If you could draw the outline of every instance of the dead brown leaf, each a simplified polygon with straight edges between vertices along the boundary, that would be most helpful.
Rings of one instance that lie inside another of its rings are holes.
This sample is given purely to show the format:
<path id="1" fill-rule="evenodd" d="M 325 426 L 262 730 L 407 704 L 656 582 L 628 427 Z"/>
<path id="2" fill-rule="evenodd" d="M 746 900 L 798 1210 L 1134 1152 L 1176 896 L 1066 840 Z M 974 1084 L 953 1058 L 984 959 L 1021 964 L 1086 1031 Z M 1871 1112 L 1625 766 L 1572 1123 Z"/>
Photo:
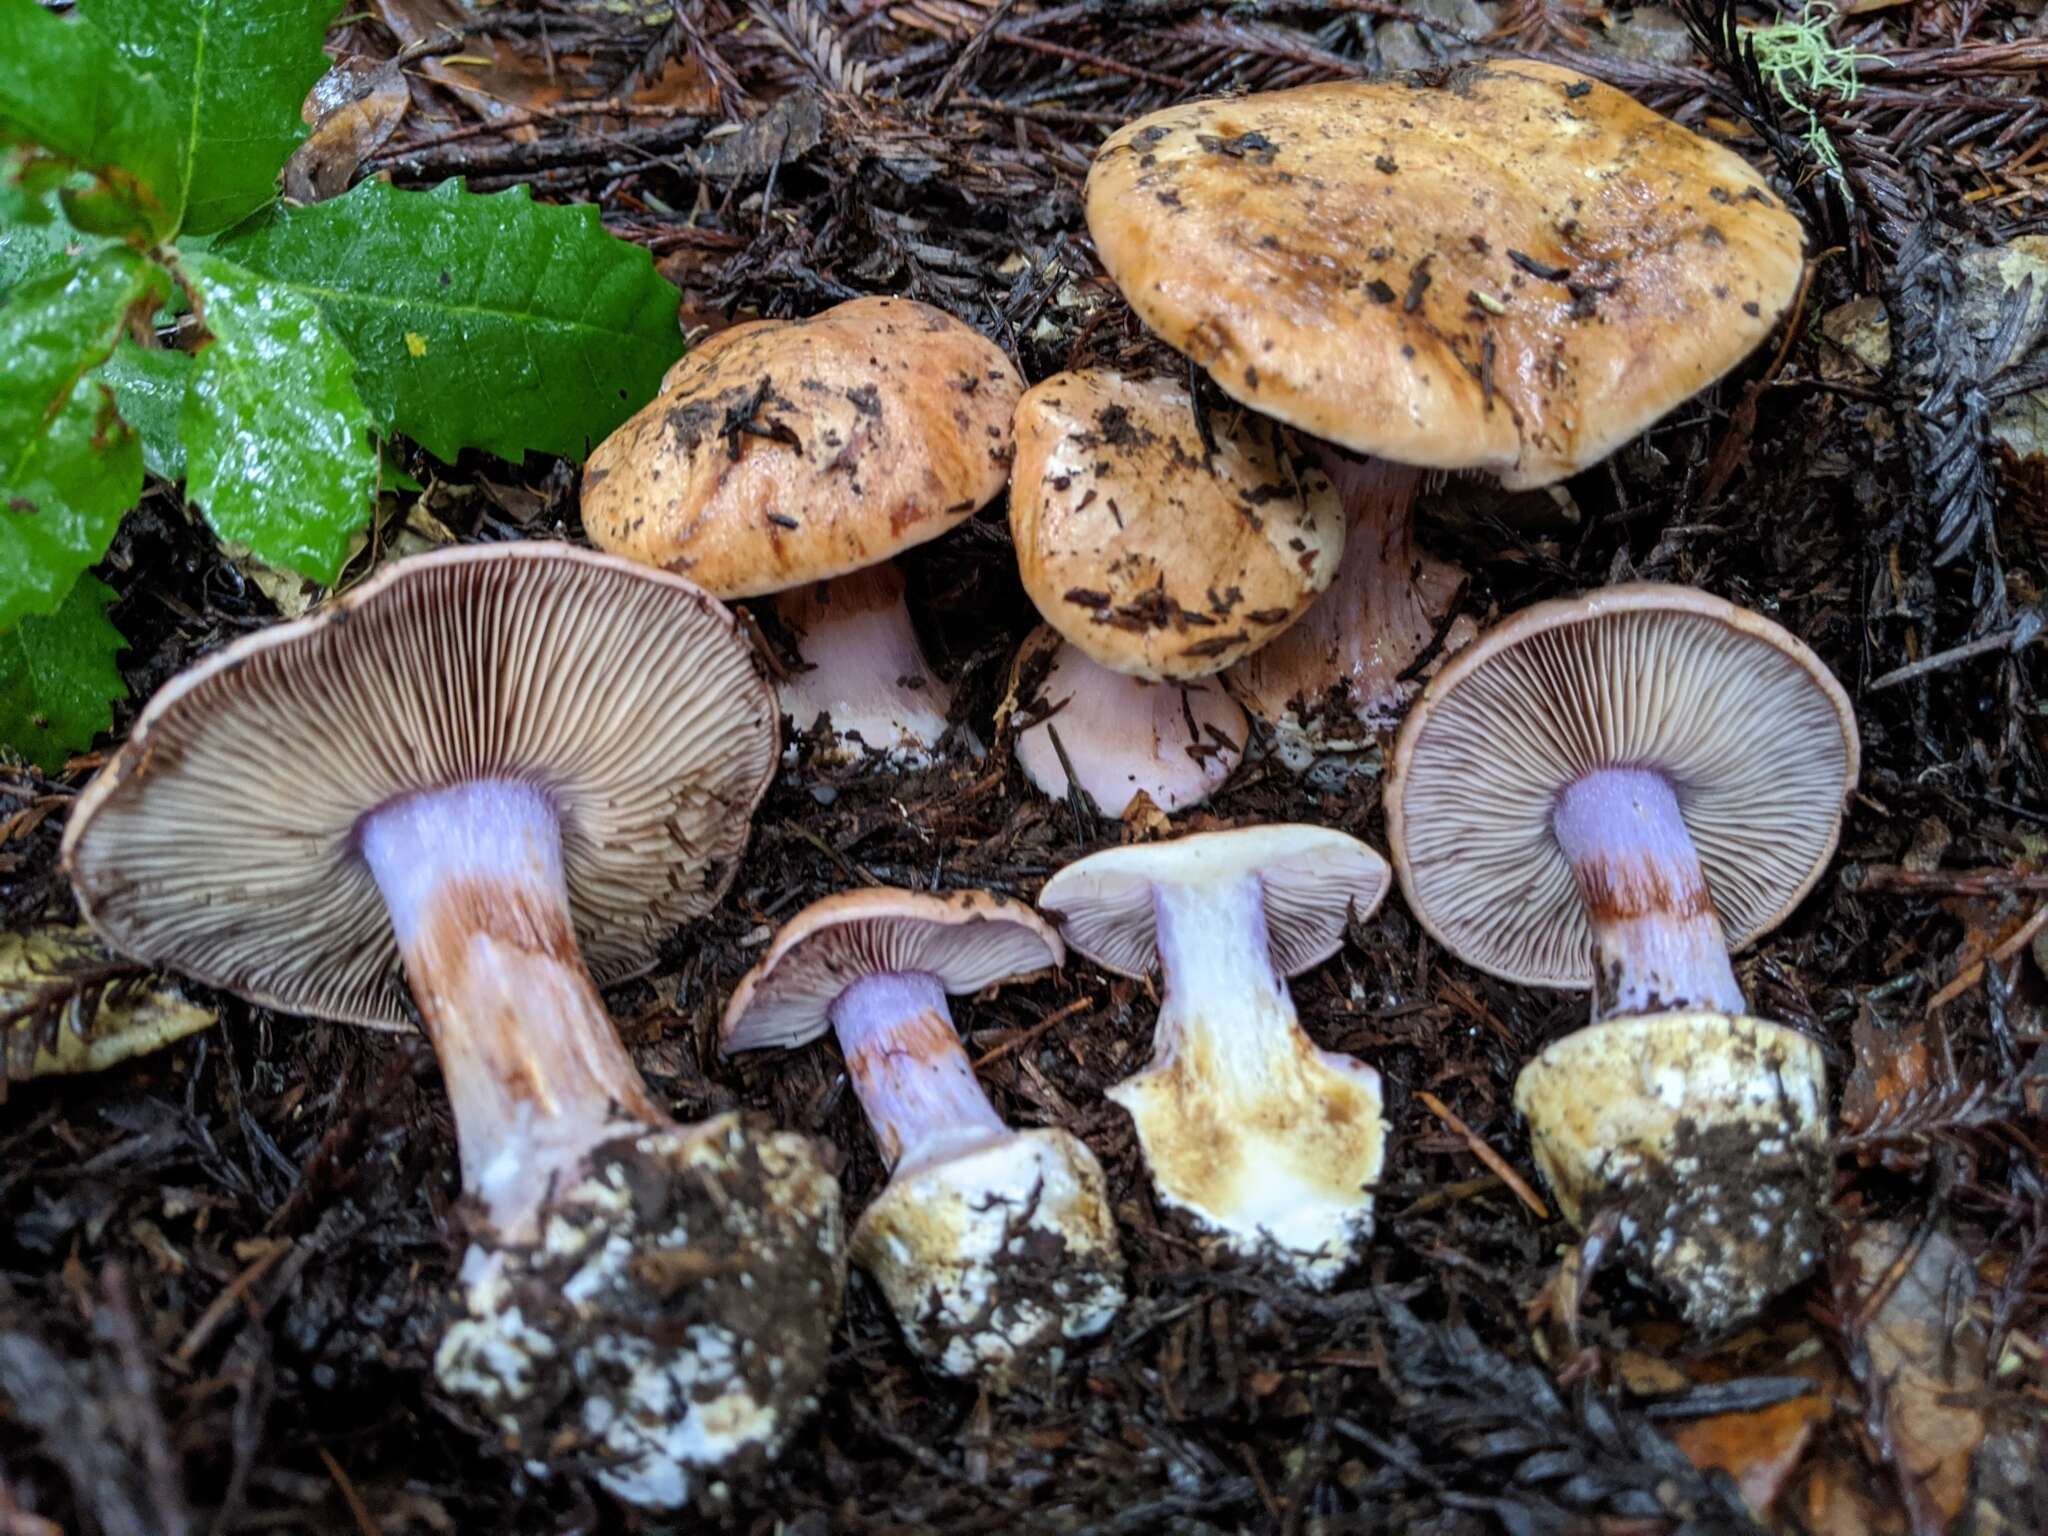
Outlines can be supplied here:
<path id="1" fill-rule="evenodd" d="M 1698 1468 L 1723 1470 L 1735 1479 L 1746 1503 L 1761 1519 L 1776 1501 L 1799 1463 L 1816 1425 L 1831 1411 L 1826 1398 L 1815 1395 L 1793 1399 L 1753 1412 L 1715 1415 L 1678 1426 L 1671 1434 L 1675 1444 Z"/>
<path id="2" fill-rule="evenodd" d="M 378 62 L 350 58 L 337 65 L 316 84 L 303 109 L 314 130 L 289 159 L 283 172 L 285 196 L 302 203 L 318 202 L 338 195 L 349 188 L 362 162 L 383 146 L 396 131 L 410 103 L 410 92 L 396 59 Z"/>

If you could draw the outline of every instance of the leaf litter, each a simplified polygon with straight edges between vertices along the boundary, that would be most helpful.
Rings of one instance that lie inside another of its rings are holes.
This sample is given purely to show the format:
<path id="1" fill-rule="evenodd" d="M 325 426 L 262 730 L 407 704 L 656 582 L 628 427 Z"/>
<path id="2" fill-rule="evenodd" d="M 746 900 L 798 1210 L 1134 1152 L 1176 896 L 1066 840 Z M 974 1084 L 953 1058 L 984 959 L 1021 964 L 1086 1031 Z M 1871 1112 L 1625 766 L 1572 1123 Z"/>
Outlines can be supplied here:
<path id="1" fill-rule="evenodd" d="M 1860 92 L 1785 95 L 1757 65 L 1747 14 L 1697 9 L 1688 50 L 1599 49 L 1634 23 L 1563 8 L 1109 0 L 755 5 L 686 0 L 664 7 L 393 5 L 343 19 L 329 49 L 375 70 L 408 54 L 409 105 L 349 171 L 598 203 L 609 228 L 651 249 L 701 323 L 804 314 L 860 292 L 903 292 L 960 313 L 1009 348 L 1033 380 L 1064 366 L 1165 360 L 1103 283 L 1082 234 L 1077 190 L 1094 145 L 1115 124 L 1184 96 L 1343 78 L 1469 52 L 1484 20 L 1734 142 L 1795 187 L 1821 259 L 1780 368 L 1766 355 L 1542 508 L 1452 486 L 1424 514 L 1475 577 L 1466 608 L 1482 621 L 1572 589 L 1639 577 L 1700 583 L 1768 613 L 1813 645 L 1855 692 L 1869 760 L 1836 867 L 1791 922 L 1738 962 L 1757 1009 L 1818 1034 L 1843 1093 L 1830 1274 L 1737 1337 L 1701 1347 L 1594 1251 L 1570 1301 L 1533 1316 L 1572 1234 L 1535 1218 L 1474 1147 L 1530 1168 L 1508 1093 L 1518 1064 L 1581 1017 L 1579 1000 L 1513 989 L 1443 958 L 1393 904 L 1295 990 L 1307 1030 L 1382 1069 L 1393 1131 L 1381 1234 L 1354 1285 L 1318 1298 L 1202 1266 L 1183 1229 L 1155 1208 L 1128 1124 L 1101 1096 L 1146 1056 L 1147 989 L 1084 967 L 974 1004 L 966 1044 L 1004 1117 L 1078 1133 L 1104 1161 L 1132 1268 L 1133 1306 L 1047 1397 L 984 1402 L 918 1372 L 866 1282 L 853 1283 L 825 1403 L 785 1462 L 711 1515 L 726 1530 L 1019 1530 L 1901 1531 L 2042 1529 L 2048 1275 L 2048 984 L 2022 938 L 2048 848 L 2039 649 L 1982 647 L 1879 691 L 1872 681 L 2001 633 L 2048 589 L 2044 481 L 1991 436 L 1996 406 L 2039 360 L 1964 322 L 1969 258 L 2044 227 L 2048 195 L 2030 172 L 2048 50 L 2027 7 L 1933 6 L 1842 16 L 1829 34 L 1859 59 Z M 572 1476 L 533 1482 L 430 1389 L 455 1162 L 444 1102 L 425 1049 L 210 998 L 222 1027 L 102 1078 L 17 1085 L 0 1133 L 0 1513 L 114 1531 L 600 1529 L 618 1523 Z M 999 508 L 903 561 L 929 648 L 991 752 L 901 780 L 807 758 L 770 793 L 732 897 L 610 1002 L 653 1085 L 683 1117 L 746 1104 L 839 1146 L 855 1208 L 885 1179 L 831 1052 L 725 1065 L 712 1054 L 717 1009 L 780 919 L 817 895 L 863 881 L 1032 893 L 1053 868 L 1131 831 L 1030 794 L 991 728 L 1010 654 L 1031 626 Z M 204 649 L 274 618 L 266 592 L 157 488 L 122 528 L 106 565 L 138 700 Z M 381 517 L 350 569 L 388 557 L 414 523 L 467 539 L 577 536 L 574 476 L 550 461 L 498 462 L 473 449 L 406 460 L 429 492 Z M 66 775 L 0 774 L 0 912 L 15 930 L 69 920 L 55 837 L 87 760 Z M 1385 844 L 1374 780 L 1323 790 L 1258 759 L 1183 827 L 1312 819 Z M 1891 355 L 1845 369 L 1820 317 L 1876 302 Z M 678 64 L 702 85 L 674 99 L 640 92 Z M 1885 868 L 1992 889 L 1867 878 Z M 1826 167 L 1808 140 L 1818 122 L 1840 160 Z"/>

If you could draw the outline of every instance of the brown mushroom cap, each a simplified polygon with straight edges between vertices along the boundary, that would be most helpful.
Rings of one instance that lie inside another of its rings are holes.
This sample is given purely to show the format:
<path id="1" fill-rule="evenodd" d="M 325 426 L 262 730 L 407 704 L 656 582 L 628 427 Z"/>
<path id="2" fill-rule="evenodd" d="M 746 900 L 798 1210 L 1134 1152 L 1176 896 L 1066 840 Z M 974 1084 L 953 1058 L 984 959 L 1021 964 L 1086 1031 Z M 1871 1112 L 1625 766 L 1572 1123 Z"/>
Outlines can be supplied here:
<path id="1" fill-rule="evenodd" d="M 1384 796 L 1392 852 L 1407 902 L 1427 931 L 1470 964 L 1521 984 L 1584 989 L 1592 984 L 1590 927 L 1574 874 L 1551 829 L 1558 794 L 1603 766 L 1648 769 L 1670 780 L 1731 949 L 1775 927 L 1812 887 L 1835 849 L 1844 803 L 1858 773 L 1859 740 L 1851 702 L 1822 661 L 1779 625 L 1709 594 L 1682 587 L 1636 583 L 1536 605 L 1511 617 L 1450 660 L 1415 703 L 1400 733 Z"/>
<path id="2" fill-rule="evenodd" d="M 607 550 L 687 576 L 721 598 L 758 595 L 859 570 L 948 531 L 1001 492 L 1010 461 L 1010 425 L 1023 384 L 1004 353 L 972 329 L 933 307 L 904 299 L 862 298 L 798 322 L 750 322 L 714 336 L 672 367 L 658 396 L 591 453 L 583 481 L 582 516 L 592 541 Z"/>
<path id="3" fill-rule="evenodd" d="M 847 988 L 868 975 L 919 972 L 935 975 L 948 993 L 967 994 L 1065 961 L 1061 938 L 1028 905 L 982 890 L 922 894 L 888 887 L 836 893 L 811 904 L 781 928 L 763 959 L 741 980 L 726 1009 L 721 1028 L 721 1053 L 802 1045 L 828 1030 L 830 1006 Z"/>
<path id="4" fill-rule="evenodd" d="M 708 910 L 727 887 L 777 759 L 777 706 L 749 644 L 725 609 L 686 581 L 562 544 L 532 543 L 457 548 L 399 562 L 300 621 L 277 625 L 224 647 L 160 689 L 70 815 L 63 855 L 83 912 L 114 948 L 287 1011 L 379 1027 L 405 1028 L 409 994 L 383 898 L 354 845 L 361 817 L 409 793 L 487 777 L 539 785 L 558 812 L 574 927 L 591 974 L 602 983 L 644 972 L 674 927 Z"/>
<path id="5" fill-rule="evenodd" d="M 1039 906 L 1058 915 L 1069 946 L 1103 968 L 1126 976 L 1143 976 L 1158 968 L 1157 919 L 1152 892 L 1156 885 L 1209 883 L 1253 876 L 1261 883 L 1272 961 L 1282 977 L 1292 977 L 1321 963 L 1342 946 L 1349 921 L 1370 918 L 1391 884 L 1387 862 L 1375 850 L 1341 831 L 1302 824 L 1271 824 L 1183 836 L 1169 841 L 1110 849 L 1082 858 L 1056 872 L 1041 891 Z"/>
<path id="6" fill-rule="evenodd" d="M 1166 109 L 1119 129 L 1098 153 L 1087 184 L 1087 218 L 1101 259 L 1141 319 L 1252 408 L 1352 449 L 1423 467 L 1492 470 L 1511 488 L 1551 483 L 1606 455 L 1739 362 L 1770 330 L 1795 296 L 1802 264 L 1802 229 L 1746 162 L 1606 86 L 1546 64 L 1492 61 L 1461 66 L 1436 85 L 1412 78 L 1321 85 Z"/>
<path id="7" fill-rule="evenodd" d="M 1135 380 L 1104 369 L 1057 374 L 1026 392 L 1017 410 L 1010 518 L 1022 582 L 1042 615 L 1081 651 L 1111 670 L 1151 679 L 1182 679 L 1215 674 L 1286 629 L 1334 579 L 1347 527 L 1342 507 L 1328 479 L 1285 429 L 1257 415 L 1235 411 L 1213 413 L 1214 456 L 1206 456 L 1186 384 L 1170 379 Z"/>

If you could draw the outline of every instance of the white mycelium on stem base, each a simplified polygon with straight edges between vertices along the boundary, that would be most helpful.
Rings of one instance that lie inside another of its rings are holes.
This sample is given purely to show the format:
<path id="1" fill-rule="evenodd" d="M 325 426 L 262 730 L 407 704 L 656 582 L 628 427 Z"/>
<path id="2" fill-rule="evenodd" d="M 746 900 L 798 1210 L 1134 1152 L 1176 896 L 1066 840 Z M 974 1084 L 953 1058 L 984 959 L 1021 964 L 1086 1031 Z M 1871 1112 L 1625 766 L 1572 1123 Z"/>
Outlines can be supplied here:
<path id="1" fill-rule="evenodd" d="M 1613 1212 L 1625 1254 L 1708 1331 L 1738 1321 L 1812 1270 L 1821 1248 L 1826 1074 L 1818 1047 L 1794 1031 L 1750 1016 L 1728 952 L 1777 924 L 1815 881 L 1832 852 L 1859 749 L 1849 702 L 1819 660 L 1777 625 L 1692 589 L 1637 585 L 1538 606 L 1514 616 L 1448 663 L 1414 706 L 1400 736 L 1387 791 L 1388 819 L 1404 889 L 1424 926 L 1459 957 L 1521 983 L 1589 989 L 1593 1024 L 1548 1047 L 1522 1071 L 1515 1093 L 1539 1165 L 1574 1223 Z"/>
<path id="2" fill-rule="evenodd" d="M 1320 828 L 1257 827 L 1099 853 L 1067 867 L 1046 884 L 1040 905 L 1063 916 L 1068 944 L 1112 970 L 1141 975 L 1155 965 L 1164 981 L 1150 1066 L 1108 1092 L 1133 1118 L 1157 1191 L 1230 1253 L 1269 1263 L 1308 1285 L 1327 1288 L 1348 1268 L 1372 1232 L 1372 1186 L 1380 1175 L 1384 1139 L 1379 1075 L 1361 1061 L 1317 1048 L 1301 1028 L 1284 977 L 1318 963 L 1340 946 L 1348 919 L 1374 911 L 1389 881 L 1384 861 L 1355 840 Z"/>
<path id="3" fill-rule="evenodd" d="M 1403 677 L 1425 654 L 1465 580 L 1460 570 L 1419 550 L 1414 539 L 1414 505 L 1425 471 L 1382 459 L 1352 458 L 1324 444 L 1319 459 L 1344 504 L 1349 530 L 1334 582 L 1289 629 L 1226 673 L 1236 694 L 1276 729 L 1276 745 L 1290 765 L 1300 767 L 1316 752 L 1360 749 L 1396 724 L 1415 686 Z M 1470 625 L 1459 623 L 1444 637 L 1447 651 L 1470 639 Z"/>
<path id="4" fill-rule="evenodd" d="M 904 599 L 904 579 L 894 565 L 886 563 L 845 576 L 785 591 L 774 599 L 778 617 L 795 633 L 806 669 L 777 685 L 780 702 L 798 732 L 809 732 L 828 719 L 831 733 L 819 750 L 827 761 L 855 761 L 872 751 L 897 768 L 928 766 L 947 727 L 952 692 L 933 675 L 919 645 Z"/>
<path id="5" fill-rule="evenodd" d="M 946 998 L 1060 961 L 1060 941 L 1028 909 L 976 891 L 940 896 L 881 890 L 826 898 L 792 920 L 731 1000 L 723 1035 L 727 1051 L 802 1042 L 830 1022 L 891 1177 L 854 1230 L 853 1257 L 876 1279 L 912 1346 L 938 1369 L 1006 1390 L 1058 1369 L 1070 1344 L 1105 1330 L 1123 1302 L 1122 1261 L 1101 1167 L 1082 1142 L 1059 1129 L 1013 1130 L 1003 1123 L 977 1081 L 954 1026 Z"/>

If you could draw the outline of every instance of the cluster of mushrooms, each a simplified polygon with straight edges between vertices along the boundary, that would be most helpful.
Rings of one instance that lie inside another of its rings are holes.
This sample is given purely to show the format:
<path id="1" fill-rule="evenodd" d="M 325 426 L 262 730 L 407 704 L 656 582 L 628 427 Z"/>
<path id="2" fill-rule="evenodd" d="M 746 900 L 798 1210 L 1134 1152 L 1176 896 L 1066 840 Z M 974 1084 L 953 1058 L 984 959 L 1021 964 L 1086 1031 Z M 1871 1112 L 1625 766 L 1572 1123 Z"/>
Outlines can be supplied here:
<path id="1" fill-rule="evenodd" d="M 1235 404 L 1202 404 L 1185 380 L 1065 371 L 1027 390 L 1007 356 L 961 322 L 907 299 L 860 298 L 806 321 L 738 324 L 691 350 L 650 405 L 592 454 L 583 489 L 593 553 L 558 544 L 480 545 L 398 562 L 310 616 L 231 643 L 161 690 L 71 816 L 64 853 L 83 911 L 116 948 L 286 1012 L 428 1034 L 453 1104 L 465 1195 L 459 1292 L 435 1369 L 537 1469 L 575 1453 L 624 1501 L 670 1508 L 778 1453 L 819 1391 L 848 1256 L 870 1271 L 917 1352 L 938 1369 L 1008 1391 L 1042 1379 L 1122 1306 L 1124 1271 L 1102 1168 L 1070 1133 L 1005 1125 L 976 1081 L 947 1002 L 1064 963 L 1070 949 L 1115 974 L 1161 979 L 1152 1064 L 1108 1094 L 1131 1115 L 1156 1191 L 1216 1252 L 1332 1287 L 1368 1242 L 1386 1134 L 1377 1072 L 1312 1044 L 1286 980 L 1334 955 L 1398 879 L 1414 916 L 1452 955 L 1519 984 L 1591 991 L 1592 1022 L 1529 1062 L 1515 1089 L 1540 1169 L 1575 1223 L 1606 1215 L 1629 1261 L 1709 1330 L 1742 1318 L 1817 1262 L 1827 1083 L 1814 1042 L 1750 1013 L 1728 955 L 1784 918 L 1829 860 L 1859 751 L 1850 703 L 1820 661 L 1777 625 L 1697 590 L 1637 584 L 1536 606 L 1478 636 L 1454 616 L 1462 575 L 1414 547 L 1412 503 L 1430 471 L 1483 471 L 1514 487 L 1552 484 L 1608 453 L 1741 360 L 1790 305 L 1802 260 L 1800 228 L 1743 162 L 1609 89 L 1547 65 L 1493 63 L 1445 79 L 1313 87 L 1163 110 L 1112 135 L 1088 179 L 1087 217 L 1101 259 L 1138 315 Z M 1393 865 L 1350 835 L 1307 825 L 1255 826 L 1107 849 L 1058 870 L 1032 906 L 987 892 L 866 889 L 825 897 L 785 923 L 724 1011 L 724 1052 L 798 1047 L 832 1031 L 891 1176 L 848 1235 L 838 1186 L 810 1141 L 737 1113 L 680 1125 L 657 1104 L 621 1046 L 597 987 L 640 974 L 727 890 L 780 753 L 783 714 L 829 756 L 905 768 L 963 749 L 947 689 L 921 653 L 892 556 L 958 525 L 1005 490 L 1023 584 L 1049 625 L 1019 656 L 1002 726 L 1024 771 L 1045 793 L 1178 810 L 1214 790 L 1255 737 L 1297 768 L 1396 738 L 1383 782 Z M 721 600 L 767 596 L 802 661 L 776 670 Z"/>

